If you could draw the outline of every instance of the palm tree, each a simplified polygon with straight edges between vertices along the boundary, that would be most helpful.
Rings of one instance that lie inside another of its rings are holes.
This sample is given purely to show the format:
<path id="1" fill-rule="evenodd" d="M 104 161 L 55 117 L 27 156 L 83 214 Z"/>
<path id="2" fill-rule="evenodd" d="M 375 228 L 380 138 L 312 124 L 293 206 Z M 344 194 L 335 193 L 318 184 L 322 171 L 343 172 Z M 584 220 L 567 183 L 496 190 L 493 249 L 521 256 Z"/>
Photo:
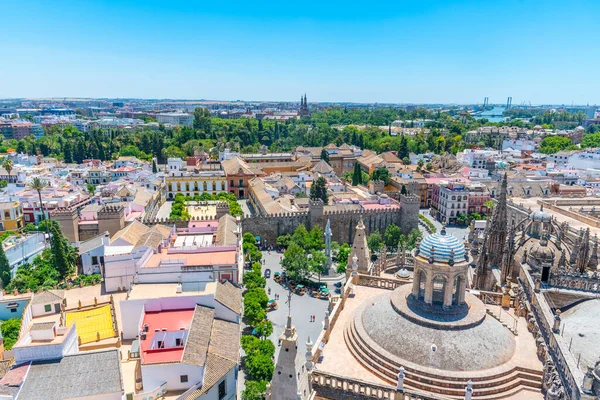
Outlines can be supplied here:
<path id="1" fill-rule="evenodd" d="M 42 211 L 42 215 L 43 219 L 49 219 L 46 222 L 46 232 L 49 239 L 49 222 L 50 218 L 48 213 L 47 216 L 44 210 L 44 206 L 42 200 L 41 192 L 48 184 L 42 180 L 38 177 L 34 177 L 29 184 L 30 188 L 37 191 L 39 199 L 40 206 Z"/>
<path id="2" fill-rule="evenodd" d="M 5 157 L 2 163 L 2 167 L 7 171 L 9 177 L 8 181 L 10 184 L 10 179 L 12 170 L 13 168 L 13 164 L 12 160 L 9 159 Z"/>

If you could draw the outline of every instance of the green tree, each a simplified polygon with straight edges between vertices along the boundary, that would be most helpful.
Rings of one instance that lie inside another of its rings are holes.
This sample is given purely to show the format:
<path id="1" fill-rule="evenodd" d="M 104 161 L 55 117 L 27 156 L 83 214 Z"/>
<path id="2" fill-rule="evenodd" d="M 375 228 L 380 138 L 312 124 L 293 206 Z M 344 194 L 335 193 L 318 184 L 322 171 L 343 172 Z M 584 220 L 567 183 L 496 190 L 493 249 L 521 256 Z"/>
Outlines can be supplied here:
<path id="1" fill-rule="evenodd" d="M 244 306 L 244 316 L 247 318 L 248 322 L 251 326 L 255 326 L 259 323 L 265 319 L 266 315 L 265 308 L 260 305 L 259 303 L 255 302 L 251 302 Z"/>
<path id="2" fill-rule="evenodd" d="M 245 383 L 245 388 L 242 394 L 242 400 L 264 400 L 265 395 L 266 391 L 266 386 L 267 382 L 264 380 L 247 380 Z"/>
<path id="3" fill-rule="evenodd" d="M 384 239 L 386 246 L 390 248 L 394 248 L 397 246 L 400 239 L 401 233 L 401 229 L 396 225 L 392 223 L 392 224 L 388 225 L 385 231 L 384 235 Z"/>
<path id="4" fill-rule="evenodd" d="M 66 140 L 63 147 L 63 158 L 64 162 L 68 164 L 73 163 L 73 146 L 71 141 L 70 140 Z"/>
<path id="5" fill-rule="evenodd" d="M 264 339 L 271 335 L 273 331 L 273 326 L 271 322 L 271 321 L 265 319 L 255 325 L 255 329 L 259 337 Z"/>
<path id="6" fill-rule="evenodd" d="M 457 222 L 457 223 L 465 225 L 468 221 L 468 218 L 466 214 L 464 213 L 459 213 L 456 218 Z"/>
<path id="7" fill-rule="evenodd" d="M 336 256 L 336 260 L 338 264 L 337 268 L 337 272 L 340 273 L 345 273 L 349 256 L 352 250 L 348 243 L 343 243 L 339 248 L 339 249 Z"/>
<path id="8" fill-rule="evenodd" d="M 95 193 L 96 187 L 96 186 L 92 184 L 88 184 L 87 186 L 87 190 L 90 195 L 93 195 Z"/>
<path id="9" fill-rule="evenodd" d="M 154 158 L 152 161 L 152 173 L 156 174 L 158 171 L 156 161 Z"/>
<path id="10" fill-rule="evenodd" d="M 21 320 L 17 318 L 12 318 L 2 322 L 0 329 L 2 336 L 5 351 L 6 350 L 11 350 L 14 345 L 18 339 L 21 325 Z"/>
<path id="11" fill-rule="evenodd" d="M 408 193 L 408 192 L 405 185 L 403 184 L 402 183 L 401 190 L 401 194 L 403 195 L 407 195 Z"/>
<path id="12" fill-rule="evenodd" d="M 314 251 L 310 254 L 313 256 L 309 259 L 309 265 L 310 271 L 318 276 L 320 281 L 320 277 L 325 271 L 325 265 L 327 261 L 327 257 L 325 255 L 322 251 Z"/>
<path id="13" fill-rule="evenodd" d="M 8 181 L 3 179 L 4 180 L 0 180 L 0 188 L 6 188 L 8 184 Z"/>
<path id="14" fill-rule="evenodd" d="M 44 206 L 42 199 L 41 192 L 43 189 L 47 187 L 47 183 L 38 177 L 34 177 L 30 183 L 29 187 L 37 192 L 40 206 L 42 213 L 42 220 L 46 219 L 50 219 L 49 214 L 45 211 Z M 46 232 L 49 237 L 49 233 L 50 235 L 49 229 L 47 224 L 46 226 Z"/>
<path id="15" fill-rule="evenodd" d="M 596 148 L 600 147 L 600 132 L 596 132 L 594 133 L 586 134 L 583 138 L 580 144 L 580 145 L 582 149 L 589 148 Z M 593 127 L 596 129 L 595 125 L 590 125 L 590 128 Z"/>
<path id="16" fill-rule="evenodd" d="M 401 159 L 408 158 L 409 154 L 408 141 L 404 134 L 402 134 L 400 139 L 400 143 L 397 156 Z"/>
<path id="17" fill-rule="evenodd" d="M 323 176 L 319 176 L 313 183 L 311 187 L 309 196 L 311 200 L 321 199 L 324 204 L 328 204 L 328 195 L 325 178 Z"/>
<path id="18" fill-rule="evenodd" d="M 320 158 L 326 162 L 329 163 L 329 154 L 325 148 L 324 147 L 321 151 Z"/>
<path id="19" fill-rule="evenodd" d="M 9 262 L 7 257 L 4 251 L 2 244 L 0 242 L 0 278 L 3 286 L 1 287 L 5 288 L 8 286 L 11 278 L 11 270 Z"/>
<path id="20" fill-rule="evenodd" d="M 10 182 L 11 173 L 13 169 L 13 161 L 5 157 L 3 160 L 2 165 L 2 166 L 7 172 L 9 177 L 8 181 Z"/>
<path id="21" fill-rule="evenodd" d="M 559 151 L 566 149 L 572 145 L 572 141 L 568 138 L 563 136 L 547 136 L 541 141 L 540 146 L 540 152 L 544 154 L 553 154 Z"/>
<path id="22" fill-rule="evenodd" d="M 362 171 L 358 162 L 355 162 L 352 177 L 352 185 L 355 186 L 360 185 L 358 184 L 363 184 L 362 179 Z"/>
<path id="23" fill-rule="evenodd" d="M 284 256 L 281 264 L 285 269 L 290 278 L 301 281 L 305 281 L 308 277 L 310 275 L 309 264 L 306 251 L 295 243 L 292 243 L 284 253 Z"/>
<path id="24" fill-rule="evenodd" d="M 425 164 L 423 159 L 421 157 L 418 161 L 417 165 L 422 168 L 424 165 Z"/>
<path id="25" fill-rule="evenodd" d="M 271 379 L 273 374 L 274 368 L 273 362 L 271 358 L 265 355 L 261 354 L 254 354 L 246 357 L 245 362 L 246 368 L 253 381 L 254 380 L 264 380 L 266 381 Z"/>
<path id="26" fill-rule="evenodd" d="M 421 232 L 417 227 L 410 232 L 409 233 L 407 238 L 406 239 L 405 243 L 406 249 L 411 250 L 415 248 L 416 247 L 416 243 L 422 239 L 422 234 Z M 404 236 L 402 236 L 402 240 L 404 240 Z"/>
<path id="27" fill-rule="evenodd" d="M 291 235 L 287 234 L 283 235 L 281 235 L 277 237 L 276 244 L 279 247 L 284 249 L 288 247 L 291 242 L 292 238 Z"/>
<path id="28" fill-rule="evenodd" d="M 388 185 L 390 181 L 391 177 L 389 171 L 385 168 L 381 167 L 383 168 L 377 168 L 371 175 L 371 180 L 378 180 L 383 181 L 385 185 Z"/>
<path id="29" fill-rule="evenodd" d="M 50 224 L 51 242 L 51 246 L 53 261 L 61 279 L 64 279 L 73 272 L 74 266 L 72 258 L 72 254 L 70 254 L 69 244 L 66 239 L 62 234 L 58 225 L 55 221 L 51 221 L 54 223 Z"/>
<path id="30" fill-rule="evenodd" d="M 376 231 L 372 233 L 367 237 L 367 242 L 368 246 L 372 253 L 373 252 L 378 252 L 381 248 L 383 244 L 383 240 L 381 234 Z"/>

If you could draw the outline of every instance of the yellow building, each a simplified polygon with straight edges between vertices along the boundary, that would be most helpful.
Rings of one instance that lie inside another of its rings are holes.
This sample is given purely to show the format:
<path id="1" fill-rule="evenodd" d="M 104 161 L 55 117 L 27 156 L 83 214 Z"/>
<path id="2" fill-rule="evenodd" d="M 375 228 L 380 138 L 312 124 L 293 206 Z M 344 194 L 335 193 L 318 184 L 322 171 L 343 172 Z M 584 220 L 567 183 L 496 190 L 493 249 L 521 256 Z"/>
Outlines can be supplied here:
<path id="1" fill-rule="evenodd" d="M 169 176 L 165 177 L 167 193 L 167 199 L 172 200 L 178 192 L 188 196 L 192 196 L 199 195 L 206 192 L 211 194 L 215 194 L 228 191 L 227 180 L 224 171 L 209 171 L 180 176 Z"/>
<path id="2" fill-rule="evenodd" d="M 2 202 L 0 205 L 0 233 L 7 231 L 20 231 L 23 227 L 23 214 L 19 202 Z"/>

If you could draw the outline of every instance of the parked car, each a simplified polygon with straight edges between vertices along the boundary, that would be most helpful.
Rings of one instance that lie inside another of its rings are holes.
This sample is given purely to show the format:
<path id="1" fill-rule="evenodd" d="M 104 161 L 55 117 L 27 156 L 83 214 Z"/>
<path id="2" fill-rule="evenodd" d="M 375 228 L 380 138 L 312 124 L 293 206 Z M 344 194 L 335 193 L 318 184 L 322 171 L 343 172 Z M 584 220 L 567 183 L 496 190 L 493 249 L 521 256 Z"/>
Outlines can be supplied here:
<path id="1" fill-rule="evenodd" d="M 266 269 L 264 272 L 264 276 L 266 279 L 270 278 L 271 274 L 271 270 L 270 269 Z"/>

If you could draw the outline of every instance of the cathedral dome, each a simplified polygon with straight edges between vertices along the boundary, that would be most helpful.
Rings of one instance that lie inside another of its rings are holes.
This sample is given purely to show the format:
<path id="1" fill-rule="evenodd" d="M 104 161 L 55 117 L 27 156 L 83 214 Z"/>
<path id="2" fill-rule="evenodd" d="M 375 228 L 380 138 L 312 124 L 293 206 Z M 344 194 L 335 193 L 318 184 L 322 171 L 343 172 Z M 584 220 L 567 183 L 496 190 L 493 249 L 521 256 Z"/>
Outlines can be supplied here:
<path id="1" fill-rule="evenodd" d="M 555 256 L 553 251 L 549 247 L 538 243 L 538 244 L 534 245 L 530 253 L 530 257 L 535 259 L 540 262 L 552 262 Z"/>
<path id="2" fill-rule="evenodd" d="M 552 219 L 551 215 L 543 210 L 543 205 L 540 209 L 535 211 L 530 214 L 529 218 L 534 221 L 537 222 L 550 222 Z"/>
<path id="3" fill-rule="evenodd" d="M 454 261 L 464 260 L 465 254 L 465 249 L 464 244 L 451 234 L 447 234 L 445 228 L 442 228 L 440 233 L 431 234 L 425 237 L 421 242 L 419 248 L 419 256 L 428 259 L 433 255 L 434 261 L 439 262 L 447 263 L 450 258 L 451 250 L 453 250 L 454 256 Z"/>

